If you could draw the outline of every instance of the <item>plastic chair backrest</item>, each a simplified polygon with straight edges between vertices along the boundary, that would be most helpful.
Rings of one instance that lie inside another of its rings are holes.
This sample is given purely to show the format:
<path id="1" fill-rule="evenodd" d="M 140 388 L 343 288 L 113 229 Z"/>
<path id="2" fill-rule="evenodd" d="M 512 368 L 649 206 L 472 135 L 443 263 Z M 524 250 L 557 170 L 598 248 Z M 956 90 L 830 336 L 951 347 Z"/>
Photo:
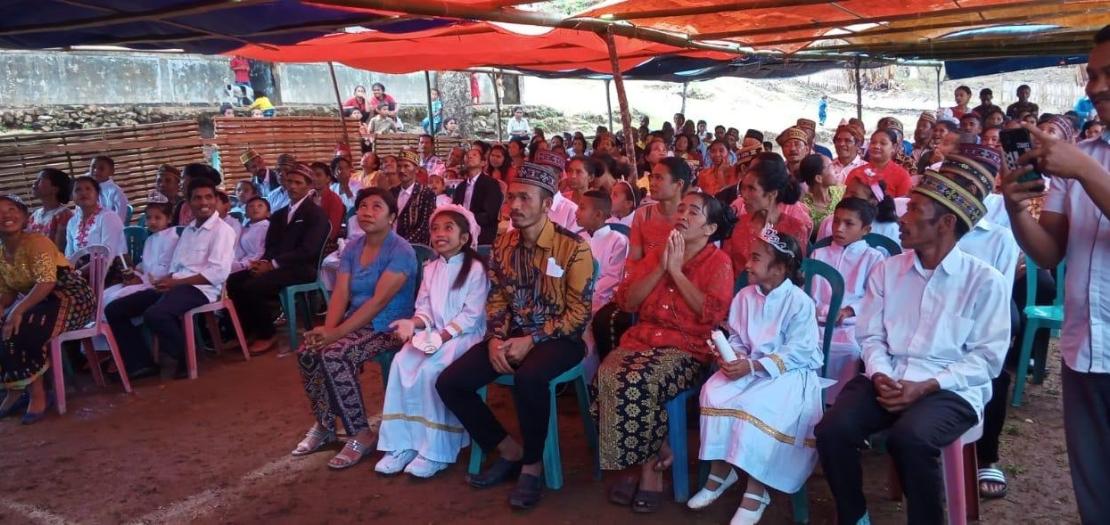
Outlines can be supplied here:
<path id="1" fill-rule="evenodd" d="M 749 277 L 746 271 L 740 273 L 735 280 L 734 284 L 734 288 L 733 295 L 735 296 L 742 289 L 747 286 Z"/>
<path id="2" fill-rule="evenodd" d="M 136 226 L 128 226 L 124 228 L 124 235 L 128 252 L 132 265 L 137 265 L 141 263 L 142 259 L 142 253 L 144 248 L 145 242 L 149 235 L 148 231 L 144 227 Z"/>
<path id="3" fill-rule="evenodd" d="M 411 245 L 415 252 L 418 264 L 417 271 L 417 276 L 415 289 L 415 293 L 418 294 L 422 282 L 424 265 L 435 257 L 435 253 L 432 248 L 423 244 L 415 243 Z"/>
<path id="4" fill-rule="evenodd" d="M 826 316 L 822 344 L 824 362 L 821 375 L 825 376 L 833 333 L 843 300 L 845 288 L 844 278 L 835 268 L 828 264 L 814 259 L 803 259 L 802 269 L 805 276 L 804 289 L 806 294 L 812 296 L 813 281 L 815 277 L 820 276 L 828 283 L 831 289 L 831 295 L 828 312 Z"/>
<path id="5" fill-rule="evenodd" d="M 1036 301 L 1037 293 L 1037 274 L 1040 269 L 1032 258 L 1025 254 L 1026 268 L 1026 300 L 1025 305 L 1030 306 L 1037 305 Z M 1056 296 L 1052 305 L 1062 308 L 1064 297 L 1064 281 L 1066 270 L 1066 261 L 1062 259 L 1055 269 L 1056 291 Z"/>
<path id="6" fill-rule="evenodd" d="M 903 253 L 901 247 L 892 239 L 883 235 L 875 233 L 869 233 L 864 236 L 864 240 L 873 248 L 881 248 L 885 250 L 890 257 Z"/>
<path id="7" fill-rule="evenodd" d="M 244 216 L 243 212 L 237 211 L 231 211 L 227 214 L 237 220 L 237 221 L 242 222 L 244 218 Z"/>
<path id="8" fill-rule="evenodd" d="M 491 255 L 492 251 L 492 245 L 478 245 L 476 249 L 477 253 L 482 256 L 488 260 Z"/>
<path id="9" fill-rule="evenodd" d="M 136 225 L 145 228 L 146 226 L 146 214 L 144 213 L 139 215 Z"/>
<path id="10" fill-rule="evenodd" d="M 106 278 L 111 261 L 110 250 L 104 245 L 90 245 L 69 257 L 69 262 L 73 268 L 77 268 L 80 260 L 86 256 L 89 256 L 88 268 L 89 284 L 92 288 L 94 298 L 97 302 L 95 322 L 99 323 L 104 322 L 104 306 L 103 295 Z"/>
<path id="11" fill-rule="evenodd" d="M 817 241 L 812 245 L 810 250 L 808 253 L 812 254 L 814 250 L 821 248 L 830 246 L 832 241 L 832 237 L 831 236 L 825 237 Z"/>
<path id="12" fill-rule="evenodd" d="M 619 223 L 608 223 L 609 228 L 614 231 L 618 232 L 626 236 L 626 237 L 630 236 L 630 227 L 627 225 Z"/>
<path id="13" fill-rule="evenodd" d="M 126 216 L 124 222 L 124 226 L 128 226 L 130 224 L 134 211 L 134 206 L 129 204 L 127 207 L 127 211 Z"/>

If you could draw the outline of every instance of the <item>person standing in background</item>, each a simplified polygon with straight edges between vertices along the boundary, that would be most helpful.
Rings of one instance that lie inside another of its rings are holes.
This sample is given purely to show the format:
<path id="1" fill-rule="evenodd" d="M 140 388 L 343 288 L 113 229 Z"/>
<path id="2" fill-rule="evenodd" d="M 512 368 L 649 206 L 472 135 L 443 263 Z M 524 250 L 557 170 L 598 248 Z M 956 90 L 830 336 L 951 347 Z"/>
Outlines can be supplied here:
<path id="1" fill-rule="evenodd" d="M 827 119 L 828 99 L 827 95 L 822 95 L 822 96 L 818 104 L 818 115 L 819 125 L 823 127 L 825 124 Z"/>

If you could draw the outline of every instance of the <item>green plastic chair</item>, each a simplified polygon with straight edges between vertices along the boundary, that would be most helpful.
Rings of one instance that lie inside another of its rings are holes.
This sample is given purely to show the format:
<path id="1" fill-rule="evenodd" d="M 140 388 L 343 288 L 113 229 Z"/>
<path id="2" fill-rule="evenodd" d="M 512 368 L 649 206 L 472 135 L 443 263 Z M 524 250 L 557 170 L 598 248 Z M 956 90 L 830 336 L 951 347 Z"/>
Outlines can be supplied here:
<path id="1" fill-rule="evenodd" d="M 149 233 L 146 228 L 138 226 L 128 226 L 124 228 L 124 236 L 130 260 L 133 266 L 140 264 L 142 260 L 142 255 L 145 242 L 149 235 Z"/>
<path id="2" fill-rule="evenodd" d="M 491 255 L 492 251 L 492 245 L 478 245 L 476 249 L 477 253 L 482 256 L 488 260 Z"/>
<path id="3" fill-rule="evenodd" d="M 124 226 L 130 225 L 131 221 L 134 211 L 134 206 L 129 204 L 127 207 L 127 211 L 124 222 Z"/>
<path id="4" fill-rule="evenodd" d="M 1032 350 L 1033 341 L 1037 331 L 1042 329 L 1059 330 L 1062 326 L 1063 317 L 1064 281 L 1066 269 L 1066 261 L 1060 261 L 1055 272 L 1057 291 L 1052 305 L 1036 305 L 1037 283 L 1036 275 L 1039 269 L 1033 259 L 1026 255 L 1026 305 L 1022 313 L 1025 318 L 1025 328 L 1022 335 L 1022 345 L 1018 360 L 1011 406 L 1016 407 L 1021 406 Z M 1047 355 L 1033 356 L 1036 361 L 1034 365 L 1033 380 L 1034 384 L 1040 384 L 1044 379 Z"/>
<path id="5" fill-rule="evenodd" d="M 734 287 L 733 296 L 740 292 L 740 290 L 747 286 L 749 277 L 746 271 L 740 273 L 737 277 L 734 282 Z"/>
<path id="6" fill-rule="evenodd" d="M 228 214 L 229 216 L 234 218 L 241 223 L 242 221 L 243 223 L 244 216 L 243 212 L 237 211 L 230 211 Z"/>
<path id="7" fill-rule="evenodd" d="M 618 223 L 608 223 L 607 226 L 612 230 L 622 234 L 626 236 L 626 237 L 630 236 L 630 227 L 624 224 Z"/>
<path id="8" fill-rule="evenodd" d="M 601 475 L 597 429 L 590 411 L 590 398 L 582 364 L 580 363 L 553 379 L 549 384 L 549 400 L 550 412 L 547 436 L 544 448 L 542 461 L 546 486 L 554 491 L 562 488 L 564 480 L 562 471 L 558 429 L 558 417 L 555 390 L 560 385 L 574 382 L 585 434 L 594 459 L 594 478 L 600 481 Z M 475 475 L 479 473 L 485 453 L 477 443 L 472 441 L 468 473 Z M 510 387 L 514 385 L 514 376 L 509 374 L 498 377 L 493 383 Z M 596 282 L 600 272 L 600 265 L 594 259 L 592 280 Z M 482 386 L 477 393 L 485 401 L 487 392 L 487 386 Z"/>
<path id="9" fill-rule="evenodd" d="M 145 213 L 139 215 L 136 225 L 145 228 L 146 226 L 146 217 Z"/>
<path id="10" fill-rule="evenodd" d="M 874 233 L 868 233 L 862 238 L 867 242 L 870 247 L 884 249 L 887 253 L 889 257 L 903 253 L 901 247 L 894 241 L 886 236 Z M 811 245 L 810 253 L 819 248 L 828 247 L 832 241 L 832 237 L 830 236 L 821 239 Z"/>
<path id="11" fill-rule="evenodd" d="M 318 290 L 326 303 L 330 302 L 330 296 L 320 276 L 322 263 L 324 258 L 324 250 L 327 245 L 326 241 L 321 247 L 317 261 L 318 271 L 318 278 L 312 282 L 288 285 L 279 292 L 279 302 L 286 318 L 290 345 L 290 350 L 294 351 L 299 348 L 299 338 L 297 322 L 296 300 L 298 295 L 306 295 L 306 326 L 311 326 L 311 315 L 307 306 L 307 295 Z M 325 239 L 330 235 L 330 225 Z"/>
<path id="12" fill-rule="evenodd" d="M 423 275 L 423 266 L 435 256 L 435 252 L 431 247 L 421 244 L 412 244 L 418 262 L 415 289 L 418 295 Z M 397 352 L 384 352 L 377 354 L 373 359 L 381 366 L 383 388 L 387 386 L 389 373 L 392 362 Z"/>

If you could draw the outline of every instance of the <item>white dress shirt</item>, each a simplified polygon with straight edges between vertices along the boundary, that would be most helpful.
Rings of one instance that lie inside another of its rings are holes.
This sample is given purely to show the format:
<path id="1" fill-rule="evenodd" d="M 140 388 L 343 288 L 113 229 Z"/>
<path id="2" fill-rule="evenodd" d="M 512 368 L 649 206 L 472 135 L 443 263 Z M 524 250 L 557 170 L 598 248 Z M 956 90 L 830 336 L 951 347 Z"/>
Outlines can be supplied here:
<path id="1" fill-rule="evenodd" d="M 237 240 L 241 234 L 243 227 L 242 223 L 234 217 L 229 215 L 222 217 L 224 221 L 232 228 L 236 235 Z"/>
<path id="2" fill-rule="evenodd" d="M 629 242 L 627 236 L 613 230 L 606 224 L 591 234 L 583 230 L 580 235 L 589 242 L 593 258 L 599 265 L 600 272 L 594 287 L 592 308 L 594 315 L 601 308 L 610 302 L 618 286 L 624 275 L 624 267 L 629 249 Z"/>
<path id="3" fill-rule="evenodd" d="M 179 279 L 200 275 L 205 277 L 209 284 L 193 285 L 205 295 L 209 302 L 213 302 L 219 298 L 222 288 L 230 273 L 235 251 L 235 233 L 215 212 L 205 222 L 198 227 L 195 221 L 189 223 L 181 232 L 179 241 L 174 252 L 171 267 L 172 278 Z"/>
<path id="4" fill-rule="evenodd" d="M 264 244 L 269 225 L 268 219 L 244 225 L 235 245 L 234 256 L 230 272 L 234 273 L 248 268 L 251 263 L 260 259 L 265 250 Z"/>
<path id="5" fill-rule="evenodd" d="M 414 180 L 408 187 L 400 190 L 398 195 L 397 202 L 399 213 L 404 211 L 407 204 L 411 197 L 416 185 Z M 395 231 L 399 221 L 395 221 L 394 226 Z"/>
<path id="6" fill-rule="evenodd" d="M 577 204 L 563 196 L 561 192 L 555 192 L 553 202 L 548 214 L 549 219 L 573 233 L 578 233 L 581 229 L 576 220 Z"/>
<path id="7" fill-rule="evenodd" d="M 474 192 L 474 187 L 478 179 L 481 175 L 480 171 L 479 173 L 466 179 L 466 185 L 463 202 L 463 207 L 470 211 L 471 208 L 471 204 Z"/>
<path id="8" fill-rule="evenodd" d="M 350 210 L 354 208 L 354 204 L 358 193 L 362 188 L 361 182 L 352 177 L 347 184 L 351 192 L 351 196 L 344 195 L 341 191 L 340 182 L 334 182 L 330 184 L 330 189 L 337 194 L 347 210 Z"/>
<path id="9" fill-rule="evenodd" d="M 998 193 L 991 193 L 984 198 L 984 203 L 987 209 L 985 218 L 995 225 L 1011 229 L 1010 219 L 1004 205 L 1004 199 L 1002 195 Z"/>
<path id="10" fill-rule="evenodd" d="M 1110 373 L 1110 221 L 1095 204 L 1079 181 L 1053 177 L 1041 212 L 1064 214 L 1069 222 L 1066 251 L 1067 270 L 1065 280 L 1064 317 L 1060 341 L 1060 346 L 1064 361 L 1072 370 L 1083 373 Z M 1080 142 L 1078 148 L 1110 170 L 1110 138 L 1104 132 L 1103 137 Z"/>
<path id="11" fill-rule="evenodd" d="M 868 245 L 866 241 L 861 239 L 846 246 L 841 246 L 834 243 L 816 250 L 812 254 L 813 259 L 827 263 L 838 271 L 843 278 L 845 287 L 841 308 L 851 307 L 857 315 L 866 290 L 867 278 L 871 270 L 885 258 L 884 253 Z M 815 279 L 812 290 L 812 295 L 815 301 L 818 322 L 823 324 L 827 316 L 832 290 L 825 279 Z M 855 324 L 855 317 L 844 320 L 845 325 Z"/>
<path id="12" fill-rule="evenodd" d="M 984 218 L 957 242 L 961 250 L 987 263 L 1004 275 L 1004 281 L 1008 290 L 1012 290 L 1015 278 L 1020 251 L 1013 234 L 1008 228 L 1001 227 Z"/>
<path id="13" fill-rule="evenodd" d="M 290 203 L 290 199 L 288 194 L 284 187 L 279 186 L 270 192 L 266 197 L 266 198 L 270 205 L 272 212 L 276 212 L 282 208 L 288 206 Z"/>
<path id="14" fill-rule="evenodd" d="M 314 195 L 314 192 L 310 191 L 305 197 L 303 197 L 295 203 L 292 203 L 289 211 L 286 216 L 287 224 L 291 223 L 295 214 L 299 208 L 303 203 Z"/>
<path id="15" fill-rule="evenodd" d="M 633 211 L 624 217 L 623 218 L 619 218 L 615 216 L 612 216 L 605 222 L 610 223 L 621 224 L 631 228 L 633 220 L 635 216 L 635 209 Z"/>
<path id="16" fill-rule="evenodd" d="M 867 163 L 858 153 L 853 160 L 846 164 L 841 162 L 837 157 L 832 160 L 831 166 L 836 185 L 844 185 L 847 177 L 854 169 Z"/>
<path id="17" fill-rule="evenodd" d="M 857 316 L 856 336 L 861 348 L 867 377 L 881 372 L 895 380 L 923 381 L 934 378 L 942 389 L 960 395 L 980 416 L 992 393 L 991 379 L 999 374 L 1010 342 L 1010 290 L 1006 289 L 1002 275 L 986 263 L 954 247 L 934 271 L 923 268 L 915 253 L 911 251 L 887 259 L 876 266 L 869 276 L 866 293 Z"/>
<path id="18" fill-rule="evenodd" d="M 100 189 L 99 200 L 102 207 L 115 213 L 120 219 L 122 224 L 126 225 L 128 210 L 128 200 L 126 195 L 122 188 L 111 179 L 100 183 Z"/>
<path id="19" fill-rule="evenodd" d="M 122 220 L 113 212 L 102 207 L 92 221 L 82 242 L 79 242 L 80 226 L 84 218 L 83 210 L 78 206 L 67 224 L 65 257 L 69 258 L 82 249 L 92 245 L 103 245 L 109 249 L 109 254 L 112 258 L 127 252 Z"/>
<path id="20" fill-rule="evenodd" d="M 526 136 L 530 134 L 532 130 L 527 119 L 522 117 L 519 121 L 515 116 L 508 120 L 507 130 L 511 137 L 514 136 L 522 135 Z"/>
<path id="21" fill-rule="evenodd" d="M 179 238 L 175 228 L 171 226 L 148 237 L 143 246 L 142 260 L 137 269 L 141 272 L 144 283 L 148 284 L 169 274 L 173 255 L 177 245 Z"/>

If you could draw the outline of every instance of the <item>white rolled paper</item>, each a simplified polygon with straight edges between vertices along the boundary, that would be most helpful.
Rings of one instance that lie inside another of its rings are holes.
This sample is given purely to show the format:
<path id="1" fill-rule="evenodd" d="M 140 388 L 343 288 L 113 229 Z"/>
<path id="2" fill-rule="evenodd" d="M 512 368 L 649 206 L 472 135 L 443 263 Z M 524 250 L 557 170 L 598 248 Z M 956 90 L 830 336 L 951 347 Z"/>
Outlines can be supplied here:
<path id="1" fill-rule="evenodd" d="M 731 347 L 727 339 L 722 331 L 715 329 L 711 331 L 711 337 L 713 342 L 716 347 L 718 352 L 722 357 L 726 363 L 737 360 L 737 356 L 735 352 Z"/>

